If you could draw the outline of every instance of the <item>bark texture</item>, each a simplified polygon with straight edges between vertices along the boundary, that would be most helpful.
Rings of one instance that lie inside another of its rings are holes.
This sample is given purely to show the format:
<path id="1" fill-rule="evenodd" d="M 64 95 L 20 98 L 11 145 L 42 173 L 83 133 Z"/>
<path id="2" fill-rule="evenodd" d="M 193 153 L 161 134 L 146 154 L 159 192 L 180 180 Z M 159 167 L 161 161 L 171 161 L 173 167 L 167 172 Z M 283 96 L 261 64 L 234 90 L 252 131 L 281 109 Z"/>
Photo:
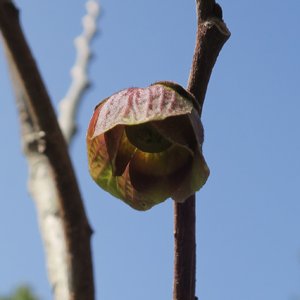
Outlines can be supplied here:
<path id="1" fill-rule="evenodd" d="M 19 23 L 18 12 L 12 1 L 0 0 L 0 27 L 5 46 L 20 115 L 23 149 L 29 164 L 29 190 L 36 204 L 40 226 L 45 248 L 49 278 L 54 292 L 55 299 L 94 299 L 94 289 L 92 261 L 90 243 L 91 229 L 87 219 L 78 186 L 68 152 L 68 148 L 59 126 L 48 95 L 33 58 L 21 30 Z M 98 13 L 98 6 L 96 2 L 91 0 L 87 2 L 88 15 L 85 19 L 87 24 L 78 50 L 83 49 L 86 54 L 87 43 L 93 34 L 95 25 L 94 19 Z M 77 90 L 81 95 L 71 94 L 76 98 L 77 104 L 87 84 L 76 81 L 81 86 Z M 77 63 L 77 72 L 85 76 L 85 68 L 79 68 Z M 84 62 L 88 62 L 89 54 L 80 57 L 88 57 Z M 81 63 L 79 67 L 86 67 L 86 63 Z M 76 107 L 71 115 L 75 116 Z"/>

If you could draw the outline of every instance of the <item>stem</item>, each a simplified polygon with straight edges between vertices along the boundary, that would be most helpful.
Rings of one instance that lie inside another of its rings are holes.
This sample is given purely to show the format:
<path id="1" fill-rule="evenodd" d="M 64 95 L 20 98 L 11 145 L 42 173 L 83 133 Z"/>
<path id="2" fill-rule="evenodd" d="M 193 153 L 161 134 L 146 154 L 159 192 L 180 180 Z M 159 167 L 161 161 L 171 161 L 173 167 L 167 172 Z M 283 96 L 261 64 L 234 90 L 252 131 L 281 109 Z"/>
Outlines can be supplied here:
<path id="1" fill-rule="evenodd" d="M 222 9 L 218 4 L 214 3 L 214 6 L 210 6 L 213 1 L 209 0 L 196 0 L 197 14 L 197 31 L 195 49 L 192 65 L 189 78 L 187 90 L 191 92 L 196 98 L 200 107 L 199 114 L 201 118 L 201 115 L 204 101 L 207 88 L 212 71 L 213 68 L 219 54 L 223 46 L 230 36 L 230 34 L 224 22 L 220 17 L 222 17 Z M 211 14 L 208 13 L 208 7 L 211 8 Z"/>
<path id="2" fill-rule="evenodd" d="M 51 102 L 36 65 L 22 32 L 19 21 L 19 13 L 11 0 L 0 0 L 0 29 L 9 53 L 15 66 L 22 85 L 27 102 L 30 114 L 37 132 L 41 133 L 38 142 L 44 147 L 39 147 L 48 158 L 53 174 L 57 191 L 60 211 L 59 212 L 63 222 L 64 233 L 67 244 L 67 262 L 70 270 L 69 279 L 71 294 L 70 299 L 79 300 L 94 300 L 94 291 L 93 272 L 91 252 L 90 239 L 92 232 L 86 216 L 78 185 L 69 155 L 67 146 L 58 124 Z"/>
<path id="3" fill-rule="evenodd" d="M 173 300 L 194 300 L 195 290 L 195 269 L 196 255 L 195 251 L 196 246 L 195 241 L 195 195 L 192 195 L 183 203 L 174 202 L 174 227 L 175 249 L 174 275 L 173 292 Z"/>
<path id="4" fill-rule="evenodd" d="M 196 0 L 197 16 L 197 32 L 195 49 L 187 90 L 191 92 L 196 98 L 200 106 L 199 113 L 201 117 L 205 95 L 212 70 L 221 49 L 231 35 L 222 19 L 222 8 L 212 0 Z M 196 260 L 195 221 L 195 195 L 192 195 L 183 203 L 174 202 L 174 225 L 175 247 L 174 272 L 173 295 L 173 300 L 195 300 Z"/>

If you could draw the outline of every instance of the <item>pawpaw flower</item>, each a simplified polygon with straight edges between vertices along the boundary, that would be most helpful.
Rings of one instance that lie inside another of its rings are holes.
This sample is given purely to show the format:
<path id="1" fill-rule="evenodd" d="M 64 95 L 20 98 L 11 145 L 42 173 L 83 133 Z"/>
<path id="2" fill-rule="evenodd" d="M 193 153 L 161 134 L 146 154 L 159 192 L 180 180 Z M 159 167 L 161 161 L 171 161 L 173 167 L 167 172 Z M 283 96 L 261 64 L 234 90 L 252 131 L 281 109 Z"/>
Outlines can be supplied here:
<path id="1" fill-rule="evenodd" d="M 181 86 L 172 82 L 162 81 L 145 88 L 129 88 L 121 91 L 104 100 L 97 105 L 89 125 L 86 139 L 88 156 L 89 170 L 93 179 L 100 187 L 137 210 L 147 210 L 171 197 L 175 201 L 182 202 L 201 188 L 205 183 L 209 175 L 209 170 L 202 154 L 203 128 L 197 110 L 197 104 L 194 97 Z"/>

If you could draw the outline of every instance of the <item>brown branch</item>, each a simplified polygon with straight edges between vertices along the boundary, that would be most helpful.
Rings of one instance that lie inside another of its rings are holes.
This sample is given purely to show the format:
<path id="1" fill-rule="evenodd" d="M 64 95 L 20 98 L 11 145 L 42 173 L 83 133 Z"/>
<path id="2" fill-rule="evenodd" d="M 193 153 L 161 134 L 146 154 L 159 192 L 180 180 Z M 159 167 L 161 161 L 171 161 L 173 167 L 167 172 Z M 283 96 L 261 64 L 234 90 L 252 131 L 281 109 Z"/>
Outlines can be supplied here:
<path id="1" fill-rule="evenodd" d="M 192 195 L 183 203 L 174 202 L 174 227 L 175 249 L 174 275 L 173 292 L 173 300 L 194 300 L 195 290 L 195 272 L 196 268 L 195 263 L 195 246 L 196 248 L 195 239 L 195 195 Z"/>
<path id="2" fill-rule="evenodd" d="M 27 101 L 24 89 L 15 65 L 9 52 L 5 46 L 6 57 L 8 64 L 19 114 L 22 148 L 27 160 L 29 173 L 28 188 L 32 199 L 35 203 L 41 235 L 44 246 L 49 281 L 52 288 L 53 296 L 56 300 L 70 298 L 69 282 L 69 273 L 67 262 L 67 255 L 66 242 L 62 223 L 59 213 L 59 202 L 52 170 L 47 157 L 39 151 L 41 145 L 41 132 L 37 132 L 28 109 Z"/>
<path id="3" fill-rule="evenodd" d="M 210 7 L 212 1 L 203 1 L 197 1 L 198 20 L 196 42 L 194 55 L 187 88 L 196 98 L 200 106 L 199 116 L 201 115 L 205 96 L 211 73 L 217 58 L 223 46 L 230 36 L 230 33 L 222 19 L 222 12 L 221 8 L 218 4 L 214 4 L 211 14 L 207 14 L 207 9 L 202 8 L 208 2 Z M 201 15 L 206 15 L 205 19 L 201 18 Z"/>
<path id="4" fill-rule="evenodd" d="M 197 32 L 195 50 L 187 88 L 196 98 L 200 107 L 199 112 L 199 116 L 201 116 L 205 95 L 212 70 L 221 49 L 231 35 L 222 19 L 222 8 L 212 0 L 196 0 L 197 16 Z M 173 300 L 196 300 L 195 293 L 196 252 L 195 231 L 195 195 L 191 195 L 184 203 L 178 203 L 174 202 L 174 226 L 175 248 L 174 271 L 173 296 Z"/>
<path id="5" fill-rule="evenodd" d="M 18 73 L 22 85 L 24 89 L 29 111 L 35 127 L 35 132 L 41 132 L 40 137 L 44 136 L 44 147 L 43 152 L 47 157 L 51 166 L 56 185 L 60 207 L 60 212 L 63 222 L 65 237 L 67 242 L 69 273 L 69 281 L 71 288 L 71 299 L 82 300 L 94 300 L 94 289 L 92 259 L 91 254 L 90 239 L 92 232 L 86 216 L 82 200 L 73 168 L 68 152 L 67 146 L 61 132 L 49 97 L 29 48 L 23 35 L 19 22 L 19 12 L 15 7 L 11 0 L 0 0 L 0 29 L 4 40 Z"/>

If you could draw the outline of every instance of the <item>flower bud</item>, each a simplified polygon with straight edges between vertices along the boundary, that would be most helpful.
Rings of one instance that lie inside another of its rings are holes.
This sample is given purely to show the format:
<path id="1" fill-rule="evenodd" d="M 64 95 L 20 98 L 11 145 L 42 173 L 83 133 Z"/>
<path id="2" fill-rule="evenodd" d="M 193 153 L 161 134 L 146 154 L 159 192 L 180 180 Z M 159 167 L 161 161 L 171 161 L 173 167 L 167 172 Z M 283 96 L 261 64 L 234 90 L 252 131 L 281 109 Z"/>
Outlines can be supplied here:
<path id="1" fill-rule="evenodd" d="M 165 81 L 156 83 L 147 88 L 129 88 L 121 91 L 104 100 L 96 107 L 89 125 L 86 139 L 87 143 L 88 160 L 90 173 L 94 181 L 102 188 L 137 210 L 147 210 L 171 197 L 178 202 L 182 202 L 201 188 L 205 183 L 209 175 L 209 170 L 202 154 L 203 128 L 197 111 L 198 107 L 194 97 L 182 87 L 175 83 Z"/>

